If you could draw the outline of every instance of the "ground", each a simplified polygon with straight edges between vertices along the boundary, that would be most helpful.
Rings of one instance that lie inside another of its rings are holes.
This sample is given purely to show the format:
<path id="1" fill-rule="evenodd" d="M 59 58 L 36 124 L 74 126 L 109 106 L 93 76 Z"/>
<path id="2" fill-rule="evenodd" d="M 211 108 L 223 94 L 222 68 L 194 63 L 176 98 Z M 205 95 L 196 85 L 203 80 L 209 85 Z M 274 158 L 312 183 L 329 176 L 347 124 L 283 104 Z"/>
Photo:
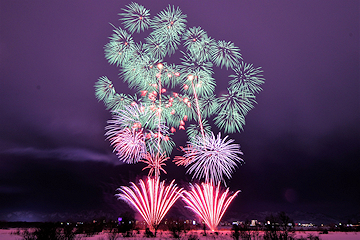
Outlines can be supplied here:
<path id="1" fill-rule="evenodd" d="M 314 236 L 318 236 L 322 240 L 360 240 L 360 232 L 330 232 L 327 234 L 321 234 L 315 231 L 308 231 L 306 232 L 296 232 L 296 238 L 300 238 L 302 237 L 306 239 L 311 235 Z M 221 240 L 233 239 L 231 236 L 231 231 L 219 231 L 218 234 L 212 233 L 209 230 L 206 237 L 202 235 L 204 231 L 197 230 L 199 231 L 191 231 L 185 234 L 183 233 L 180 237 L 180 239 L 197 239 L 201 240 L 212 239 L 223 239 Z M 22 238 L 21 236 L 14 234 L 19 229 L 0 229 L 0 240 L 21 240 Z M 138 239 L 148 239 L 157 240 L 173 238 L 170 232 L 159 231 L 156 238 L 148 238 L 144 237 L 144 232 L 141 232 L 134 237 L 128 238 L 122 238 L 125 239 L 131 240 Z M 82 236 L 78 235 L 74 240 L 106 240 L 110 239 L 108 233 L 103 232 L 96 235 L 90 237 Z M 261 236 L 262 232 L 258 232 L 259 236 Z M 191 238 L 192 235 L 196 238 Z"/>

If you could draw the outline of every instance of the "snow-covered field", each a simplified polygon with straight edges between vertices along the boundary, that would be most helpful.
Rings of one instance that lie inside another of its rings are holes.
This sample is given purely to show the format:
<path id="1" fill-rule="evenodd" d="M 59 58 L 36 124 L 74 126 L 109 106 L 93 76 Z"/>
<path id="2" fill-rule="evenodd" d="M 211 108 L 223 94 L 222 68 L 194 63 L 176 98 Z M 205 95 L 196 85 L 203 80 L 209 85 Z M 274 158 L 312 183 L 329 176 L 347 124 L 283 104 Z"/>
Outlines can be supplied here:
<path id="1" fill-rule="evenodd" d="M 306 239 L 311 235 L 314 236 L 318 236 L 322 240 L 360 240 L 360 232 L 330 232 L 327 234 L 320 234 L 319 232 L 315 232 L 296 232 L 296 237 L 297 239 L 302 237 Z M 202 236 L 203 231 L 197 230 L 199 231 L 191 231 L 181 235 L 180 238 L 184 240 L 191 239 L 198 239 L 202 240 L 211 239 L 217 239 L 228 240 L 233 239 L 231 236 L 231 231 L 219 231 L 218 234 L 212 233 L 208 231 L 206 236 Z M 124 238 L 120 237 L 117 239 L 129 239 L 127 240 L 142 239 L 163 240 L 172 238 L 171 232 L 165 232 L 159 231 L 156 238 L 148 238 L 144 237 L 144 233 L 142 232 L 133 237 Z M 21 236 L 14 234 L 19 229 L 0 229 L 0 240 L 22 240 Z M 111 239 L 109 234 L 104 232 L 90 237 L 79 235 L 74 240 L 107 240 Z M 258 232 L 258 238 L 251 238 L 254 239 L 261 239 L 262 232 Z M 191 238 L 193 236 L 196 238 Z"/>

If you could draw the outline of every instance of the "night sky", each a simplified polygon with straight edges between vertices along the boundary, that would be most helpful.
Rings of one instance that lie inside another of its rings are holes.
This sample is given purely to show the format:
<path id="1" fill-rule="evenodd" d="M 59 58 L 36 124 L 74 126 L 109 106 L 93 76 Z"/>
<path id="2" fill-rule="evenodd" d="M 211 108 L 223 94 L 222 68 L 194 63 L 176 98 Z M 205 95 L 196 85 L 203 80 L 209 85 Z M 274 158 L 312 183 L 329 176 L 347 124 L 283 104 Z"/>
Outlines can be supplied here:
<path id="1" fill-rule="evenodd" d="M 231 215 L 255 212 L 299 211 L 336 216 L 346 216 L 360 213 L 360 130 L 359 1 L 320 1 L 316 0 L 290 1 L 248 1 L 199 1 L 188 0 L 184 1 L 136 1 L 149 9 L 152 17 L 172 3 L 187 14 L 187 27 L 201 26 L 213 39 L 231 41 L 240 48 L 244 61 L 263 68 L 266 82 L 261 93 L 257 95 L 257 105 L 247 116 L 244 131 L 238 134 L 230 134 L 241 146 L 246 163 L 237 169 L 228 185 L 232 191 L 242 190 L 230 207 Z M 131 165 L 120 164 L 104 136 L 106 122 L 112 116 L 95 97 L 93 84 L 103 74 L 113 81 L 118 92 L 133 93 L 119 78 L 119 68 L 108 64 L 104 56 L 103 48 L 112 32 L 112 24 L 120 26 L 118 12 L 132 1 L 14 1 L 0 2 L 0 220 L 17 221 L 29 221 L 48 220 L 50 216 L 70 218 L 77 214 L 92 212 L 118 214 L 129 209 L 127 205 L 115 199 L 116 188 L 145 176 L 148 172 L 141 172 L 143 164 Z M 191 176 L 185 174 L 185 169 L 168 162 L 168 174 L 161 177 L 168 181 L 176 178 L 178 184 L 185 187 Z M 231 71 L 214 67 L 218 93 L 225 90 Z M 144 41 L 139 35 L 133 34 L 136 41 Z M 184 145 L 186 141 L 179 141 L 177 145 Z"/>

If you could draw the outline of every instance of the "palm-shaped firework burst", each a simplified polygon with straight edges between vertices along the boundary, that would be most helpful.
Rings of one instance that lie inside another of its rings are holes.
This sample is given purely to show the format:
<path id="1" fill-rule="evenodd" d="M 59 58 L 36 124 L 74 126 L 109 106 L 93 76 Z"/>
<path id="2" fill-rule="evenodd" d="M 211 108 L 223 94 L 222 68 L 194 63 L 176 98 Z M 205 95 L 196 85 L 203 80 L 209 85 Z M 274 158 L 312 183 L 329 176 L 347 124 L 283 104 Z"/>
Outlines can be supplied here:
<path id="1" fill-rule="evenodd" d="M 130 3 L 119 14 L 122 27 L 113 27 L 113 32 L 104 48 L 105 57 L 109 63 L 119 67 L 121 78 L 135 94 L 116 93 L 113 82 L 103 75 L 95 84 L 95 95 L 112 112 L 112 119 L 108 121 L 105 135 L 110 142 L 120 161 L 127 163 L 143 162 L 147 165 L 142 170 L 149 169 L 149 176 L 156 175 L 145 183 L 140 180 L 140 188 L 133 183 L 131 188 L 121 187 L 119 196 L 137 209 L 151 228 L 156 228 L 167 211 L 175 201 L 180 191 L 174 188 L 173 182 L 166 188 L 163 182 L 159 183 L 160 173 L 166 173 L 164 168 L 175 145 L 172 135 L 185 129 L 189 139 L 186 147 L 179 146 L 183 152 L 183 156 L 176 156 L 173 161 L 178 166 L 187 166 L 187 173 L 198 179 L 206 182 L 201 186 L 191 186 L 191 191 L 185 193 L 183 197 L 191 209 L 203 219 L 212 230 L 216 227 L 227 207 L 238 192 L 227 198 L 228 188 L 220 198 L 220 185 L 215 189 L 214 185 L 221 182 L 226 185 L 225 179 L 230 179 L 237 166 L 242 163 L 240 146 L 226 136 L 222 138 L 220 133 L 215 135 L 210 128 L 214 126 L 227 133 L 235 133 L 243 130 L 246 115 L 254 106 L 256 102 L 255 94 L 259 93 L 264 80 L 261 68 L 243 62 L 240 50 L 234 42 L 212 39 L 202 27 L 187 28 L 186 15 L 177 7 L 169 6 L 151 18 L 150 10 L 136 3 Z M 229 85 L 226 93 L 216 95 L 216 81 L 214 77 L 214 66 L 220 71 L 231 71 Z M 141 42 L 134 41 L 132 34 L 148 31 L 148 36 Z M 176 63 L 164 62 L 164 58 L 174 57 L 177 50 L 182 56 Z M 196 208 L 197 201 L 202 210 Z"/>

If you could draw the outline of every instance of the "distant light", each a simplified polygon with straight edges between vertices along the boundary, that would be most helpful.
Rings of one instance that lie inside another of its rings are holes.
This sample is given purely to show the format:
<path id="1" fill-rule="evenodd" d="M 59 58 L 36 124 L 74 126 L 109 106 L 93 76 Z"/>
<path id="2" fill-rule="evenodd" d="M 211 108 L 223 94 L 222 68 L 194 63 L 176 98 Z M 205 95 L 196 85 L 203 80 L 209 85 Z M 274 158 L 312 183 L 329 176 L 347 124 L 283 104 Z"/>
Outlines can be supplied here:
<path id="1" fill-rule="evenodd" d="M 194 219 L 193 221 L 193 225 L 196 225 L 196 221 Z"/>

